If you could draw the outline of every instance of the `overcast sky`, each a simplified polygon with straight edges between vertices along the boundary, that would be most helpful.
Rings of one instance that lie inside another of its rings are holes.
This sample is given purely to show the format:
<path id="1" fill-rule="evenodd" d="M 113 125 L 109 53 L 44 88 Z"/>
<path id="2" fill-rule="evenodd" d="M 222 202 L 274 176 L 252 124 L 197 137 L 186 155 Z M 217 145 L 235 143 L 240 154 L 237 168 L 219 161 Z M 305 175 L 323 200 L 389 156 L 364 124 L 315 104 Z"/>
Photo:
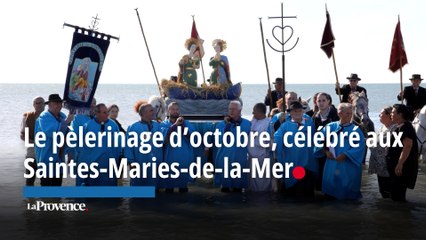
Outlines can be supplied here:
<path id="1" fill-rule="evenodd" d="M 58 1 L 36 0 L 0 1 L 0 24 L 2 33 L 0 40 L 0 57 L 3 70 L 0 79 L 0 83 L 65 83 L 68 57 L 72 39 L 73 28 L 61 28 L 64 22 L 85 27 L 90 25 L 92 16 L 98 15 L 100 19 L 99 31 L 121 37 L 119 42 L 112 39 L 101 77 L 100 83 L 119 83 L 154 84 L 155 80 L 134 8 L 138 8 L 159 79 L 167 78 L 178 73 L 178 61 L 187 52 L 183 45 L 186 39 L 190 37 L 192 22 L 191 15 L 195 15 L 198 31 L 205 42 L 204 70 L 208 79 L 211 69 L 207 64 L 214 52 L 211 42 L 218 37 L 228 42 L 228 48 L 222 53 L 228 57 L 233 81 L 253 84 L 258 83 L 267 84 L 258 17 L 262 17 L 265 38 L 269 40 L 276 48 L 280 47 L 271 34 L 272 27 L 281 24 L 279 20 L 268 19 L 268 16 L 277 16 L 281 14 L 281 1 L 251 0 L 242 0 L 192 1 L 188 0 L 116 1 L 72 0 Z M 335 37 L 335 53 L 338 73 L 341 83 L 347 83 L 346 77 L 355 72 L 362 78 L 361 83 L 399 83 L 399 73 L 391 73 L 388 68 L 392 40 L 399 13 L 401 20 L 401 27 L 409 64 L 403 68 L 404 83 L 409 82 L 408 78 L 414 73 L 426 74 L 425 58 L 426 54 L 426 13 L 426 0 L 286 0 L 284 4 L 284 15 L 296 15 L 298 19 L 285 19 L 285 25 L 291 25 L 294 29 L 294 37 L 288 41 L 289 48 L 299 36 L 299 44 L 291 51 L 286 53 L 286 83 L 335 83 L 335 77 L 332 62 L 319 47 L 325 22 L 325 4 L 327 4 Z M 281 55 L 266 46 L 271 80 L 281 75 Z M 198 70 L 198 83 L 202 83 L 202 72 Z"/>

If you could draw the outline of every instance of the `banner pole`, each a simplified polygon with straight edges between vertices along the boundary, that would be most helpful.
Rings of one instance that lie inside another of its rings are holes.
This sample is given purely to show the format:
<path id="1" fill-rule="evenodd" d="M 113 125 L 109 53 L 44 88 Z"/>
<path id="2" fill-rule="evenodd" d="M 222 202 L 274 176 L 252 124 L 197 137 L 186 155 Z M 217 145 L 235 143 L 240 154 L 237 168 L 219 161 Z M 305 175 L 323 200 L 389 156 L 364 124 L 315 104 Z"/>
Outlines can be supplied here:
<path id="1" fill-rule="evenodd" d="M 340 85 L 338 77 L 336 64 L 334 52 L 333 50 L 332 56 L 334 69 L 336 81 L 336 85 L 339 98 L 339 101 L 342 102 L 341 92 L 340 89 Z"/>
<path id="2" fill-rule="evenodd" d="M 114 39 L 118 41 L 121 39 L 118 37 L 102 33 L 89 29 L 88 29 L 74 25 L 68 24 L 69 23 L 65 23 L 64 22 L 63 27 L 67 26 L 65 27 L 75 28 L 76 30 L 81 29 L 83 31 L 87 31 L 89 33 L 93 33 L 105 36 L 109 38 L 110 38 Z"/>
<path id="3" fill-rule="evenodd" d="M 155 67 L 151 56 L 149 48 L 147 42 L 142 25 L 138 11 L 138 8 L 135 9 L 139 22 L 139 23 L 144 40 L 147 50 L 150 61 L 153 69 L 154 73 L 158 88 L 159 92 L 161 97 L 164 98 L 157 75 Z"/>
<path id="4" fill-rule="evenodd" d="M 262 20 L 261 22 L 262 18 L 259 18 L 260 23 L 260 27 L 262 42 L 264 58 L 266 69 L 267 77 L 268 87 L 268 91 L 270 102 L 270 112 L 272 109 L 273 103 L 271 89 L 270 78 L 268 65 L 265 46 L 264 39 L 264 38 Z"/>
<path id="5" fill-rule="evenodd" d="M 399 60 L 400 64 L 400 70 L 399 68 L 400 72 L 400 89 L 401 93 L 403 92 L 403 88 L 402 77 L 403 79 L 402 72 L 402 58 L 401 56 Z M 404 100 L 402 97 L 401 99 L 401 103 L 402 105 Z"/>

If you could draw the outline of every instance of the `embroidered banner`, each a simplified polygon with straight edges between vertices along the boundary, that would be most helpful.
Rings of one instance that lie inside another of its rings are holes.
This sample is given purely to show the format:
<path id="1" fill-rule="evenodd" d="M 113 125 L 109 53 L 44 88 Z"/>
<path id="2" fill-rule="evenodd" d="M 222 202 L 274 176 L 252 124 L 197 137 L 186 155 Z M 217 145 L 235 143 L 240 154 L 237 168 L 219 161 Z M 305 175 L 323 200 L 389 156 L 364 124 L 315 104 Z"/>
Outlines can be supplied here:
<path id="1" fill-rule="evenodd" d="M 109 45 L 110 41 L 110 36 L 99 33 L 76 28 L 73 38 L 68 65 L 64 94 L 64 98 L 65 102 L 64 107 L 73 112 L 80 114 L 89 114 L 91 102 L 94 97 Z"/>

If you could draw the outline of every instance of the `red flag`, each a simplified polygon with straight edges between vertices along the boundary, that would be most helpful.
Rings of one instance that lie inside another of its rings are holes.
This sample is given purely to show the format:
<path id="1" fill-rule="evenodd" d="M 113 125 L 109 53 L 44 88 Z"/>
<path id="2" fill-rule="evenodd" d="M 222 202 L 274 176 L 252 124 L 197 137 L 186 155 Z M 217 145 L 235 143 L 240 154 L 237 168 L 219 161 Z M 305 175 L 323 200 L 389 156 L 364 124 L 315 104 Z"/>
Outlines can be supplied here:
<path id="1" fill-rule="evenodd" d="M 333 53 L 334 43 L 335 38 L 334 37 L 331 26 L 330 17 L 328 12 L 326 9 L 326 17 L 327 19 L 323 34 L 322 40 L 321 43 L 321 48 L 326 54 L 329 59 L 331 57 Z"/>
<path id="2" fill-rule="evenodd" d="M 400 22 L 398 18 L 398 23 L 397 23 L 393 39 L 392 47 L 390 57 L 389 65 L 389 69 L 393 72 L 395 72 L 400 69 L 406 64 L 408 63 L 402 36 L 400 28 Z"/>
<path id="3" fill-rule="evenodd" d="M 199 39 L 199 35 L 197 30 L 196 27 L 195 20 L 193 20 L 193 23 L 191 33 L 191 38 Z"/>
<path id="4" fill-rule="evenodd" d="M 191 39 L 196 39 L 198 43 L 197 42 L 197 47 L 200 52 L 200 57 L 202 58 L 204 55 L 204 49 L 203 44 L 204 40 L 200 38 L 200 37 L 197 30 L 195 21 L 193 18 L 193 23 L 191 31 Z"/>

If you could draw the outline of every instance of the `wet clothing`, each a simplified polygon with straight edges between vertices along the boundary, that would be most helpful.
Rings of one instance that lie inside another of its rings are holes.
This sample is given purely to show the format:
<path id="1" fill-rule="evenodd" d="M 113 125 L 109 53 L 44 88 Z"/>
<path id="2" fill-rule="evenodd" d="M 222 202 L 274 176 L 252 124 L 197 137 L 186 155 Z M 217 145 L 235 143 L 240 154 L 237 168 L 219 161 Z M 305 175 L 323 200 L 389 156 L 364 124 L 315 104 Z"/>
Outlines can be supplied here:
<path id="1" fill-rule="evenodd" d="M 228 124 L 224 121 L 220 122 L 216 125 L 216 129 L 220 130 L 221 136 L 219 142 L 222 146 L 217 149 L 215 160 L 215 169 L 220 168 L 224 170 L 225 162 L 225 158 L 229 159 L 228 160 L 228 170 L 231 171 L 231 163 L 238 163 L 241 167 L 241 169 L 249 167 L 248 160 L 248 152 L 247 147 L 238 147 L 236 143 L 237 142 L 236 135 L 237 131 L 237 127 L 240 127 L 240 131 L 244 132 L 249 136 L 251 128 L 251 122 L 245 119 L 241 118 L 236 121 L 232 120 Z M 248 188 L 248 174 L 242 173 L 240 178 L 232 178 L 229 173 L 227 179 L 223 172 L 218 174 L 216 171 L 214 182 L 216 186 L 220 186 L 223 188 Z M 227 132 L 231 132 L 234 137 L 236 141 L 234 143 L 231 147 L 226 147 L 223 145 L 224 141 L 223 135 Z"/>
<path id="2" fill-rule="evenodd" d="M 82 147 L 77 147 L 76 150 L 78 157 L 76 160 L 76 164 L 86 163 L 88 165 L 96 163 L 98 170 L 103 169 L 108 170 L 104 173 L 99 171 L 99 176 L 92 178 L 91 177 L 83 178 L 77 175 L 76 186 L 117 186 L 117 175 L 108 176 L 113 169 L 109 167 L 112 161 L 118 166 L 120 156 L 122 151 L 121 146 L 121 142 L 114 142 L 115 138 L 113 137 L 112 138 L 111 146 L 108 146 L 108 137 L 101 137 L 103 138 L 97 140 L 94 147 L 88 147 L 85 142 Z M 119 132 L 118 126 L 112 121 L 108 119 L 105 123 L 100 123 L 95 117 L 83 125 L 83 133 L 85 137 L 90 131 L 99 137 L 99 133 L 105 132 L 110 133 L 112 137 L 116 132 Z M 99 146 L 99 140 L 103 143 Z"/>
<path id="3" fill-rule="evenodd" d="M 164 160 L 170 167 L 173 163 L 177 163 L 180 165 L 175 168 L 180 171 L 179 178 L 171 178 L 161 179 L 161 188 L 187 188 L 187 184 L 192 180 L 189 173 L 185 173 L 180 170 L 183 169 L 189 169 L 190 164 L 195 161 L 194 149 L 190 143 L 189 138 L 190 135 L 194 130 L 193 126 L 191 125 L 189 121 L 185 120 L 182 126 L 177 126 L 172 123 L 168 118 L 161 123 L 161 127 L 164 137 L 165 135 L 164 154 Z M 175 146 L 176 147 L 171 146 L 170 141 L 170 137 L 172 132 L 177 132 L 179 127 L 181 130 L 181 147 Z M 184 128 L 188 128 L 188 133 L 184 136 Z"/>
<path id="4" fill-rule="evenodd" d="M 407 188 L 414 189 L 416 182 L 418 171 L 418 150 L 417 139 L 415 131 L 413 127 L 410 122 L 406 122 L 399 126 L 395 130 L 396 134 L 402 132 L 401 142 L 406 138 L 412 139 L 413 143 L 409 155 L 403 165 L 402 176 L 396 176 L 395 169 L 399 160 L 403 147 L 401 146 L 393 146 L 389 148 L 387 153 L 386 162 L 388 170 L 391 180 L 391 196 L 393 200 L 398 201 L 405 201 L 405 194 Z M 393 135 L 391 140 L 392 144 L 395 140 L 395 137 Z"/>
<path id="5" fill-rule="evenodd" d="M 130 134 L 134 134 L 138 136 L 144 133 L 151 134 L 150 140 L 144 143 L 144 149 L 146 150 L 148 146 L 152 149 L 147 153 L 142 153 L 140 148 L 142 147 L 139 140 L 137 146 L 129 146 L 127 143 L 124 151 L 124 157 L 127 158 L 129 164 L 134 163 L 138 163 L 141 168 L 141 172 L 144 163 L 146 164 L 150 163 L 151 165 L 155 162 L 158 166 L 163 160 L 163 151 L 162 147 L 157 148 L 153 144 L 152 138 L 154 133 L 161 132 L 160 124 L 155 121 L 148 122 L 138 121 L 128 127 L 126 135 L 126 138 L 129 138 Z M 130 183 L 131 186 L 153 186 L 158 187 L 160 180 L 158 176 L 154 177 L 152 173 L 153 168 L 148 168 L 146 177 L 141 174 L 140 178 L 131 178 Z"/>
<path id="6" fill-rule="evenodd" d="M 338 134 L 337 145 L 333 148 L 329 147 L 329 151 L 335 153 L 335 158 L 341 154 L 343 154 L 347 157 L 342 161 L 337 161 L 334 159 L 327 159 L 324 168 L 322 182 L 322 192 L 327 195 L 340 199 L 357 199 L 361 198 L 361 194 L 360 190 L 361 186 L 362 164 L 363 159 L 366 148 L 364 137 L 362 131 L 353 124 L 351 123 L 345 126 L 340 125 L 340 122 L 332 122 L 325 127 L 322 131 L 325 137 L 327 128 L 332 132 L 336 132 Z M 349 140 L 349 133 L 356 132 L 360 140 L 353 143 L 359 146 L 351 146 Z M 321 157 L 325 155 L 324 150 L 327 150 L 323 147 L 316 146 L 315 149 L 315 154 L 317 157 Z M 342 140 L 340 137 L 342 132 L 347 134 Z M 343 141 L 343 147 L 341 147 L 341 141 Z"/>
<path id="7" fill-rule="evenodd" d="M 36 159 L 38 163 L 43 163 L 47 166 L 52 163 L 53 168 L 47 168 L 46 174 L 49 176 L 49 174 L 53 174 L 53 178 L 45 177 L 47 178 L 41 178 L 41 186 L 48 186 L 53 183 L 56 186 L 60 186 L 62 182 L 62 172 L 56 172 L 56 165 L 62 162 L 65 162 L 65 153 L 69 149 L 65 146 L 57 150 L 55 154 L 53 151 L 53 134 L 56 133 L 61 132 L 65 135 L 67 131 L 66 115 L 60 111 L 59 117 L 54 116 L 49 110 L 44 110 L 40 115 L 35 124 L 35 134 L 42 132 L 46 135 L 45 147 L 38 147 L 36 143 L 35 148 L 35 153 Z M 52 161 L 50 161 L 49 157 L 52 157 Z"/>

